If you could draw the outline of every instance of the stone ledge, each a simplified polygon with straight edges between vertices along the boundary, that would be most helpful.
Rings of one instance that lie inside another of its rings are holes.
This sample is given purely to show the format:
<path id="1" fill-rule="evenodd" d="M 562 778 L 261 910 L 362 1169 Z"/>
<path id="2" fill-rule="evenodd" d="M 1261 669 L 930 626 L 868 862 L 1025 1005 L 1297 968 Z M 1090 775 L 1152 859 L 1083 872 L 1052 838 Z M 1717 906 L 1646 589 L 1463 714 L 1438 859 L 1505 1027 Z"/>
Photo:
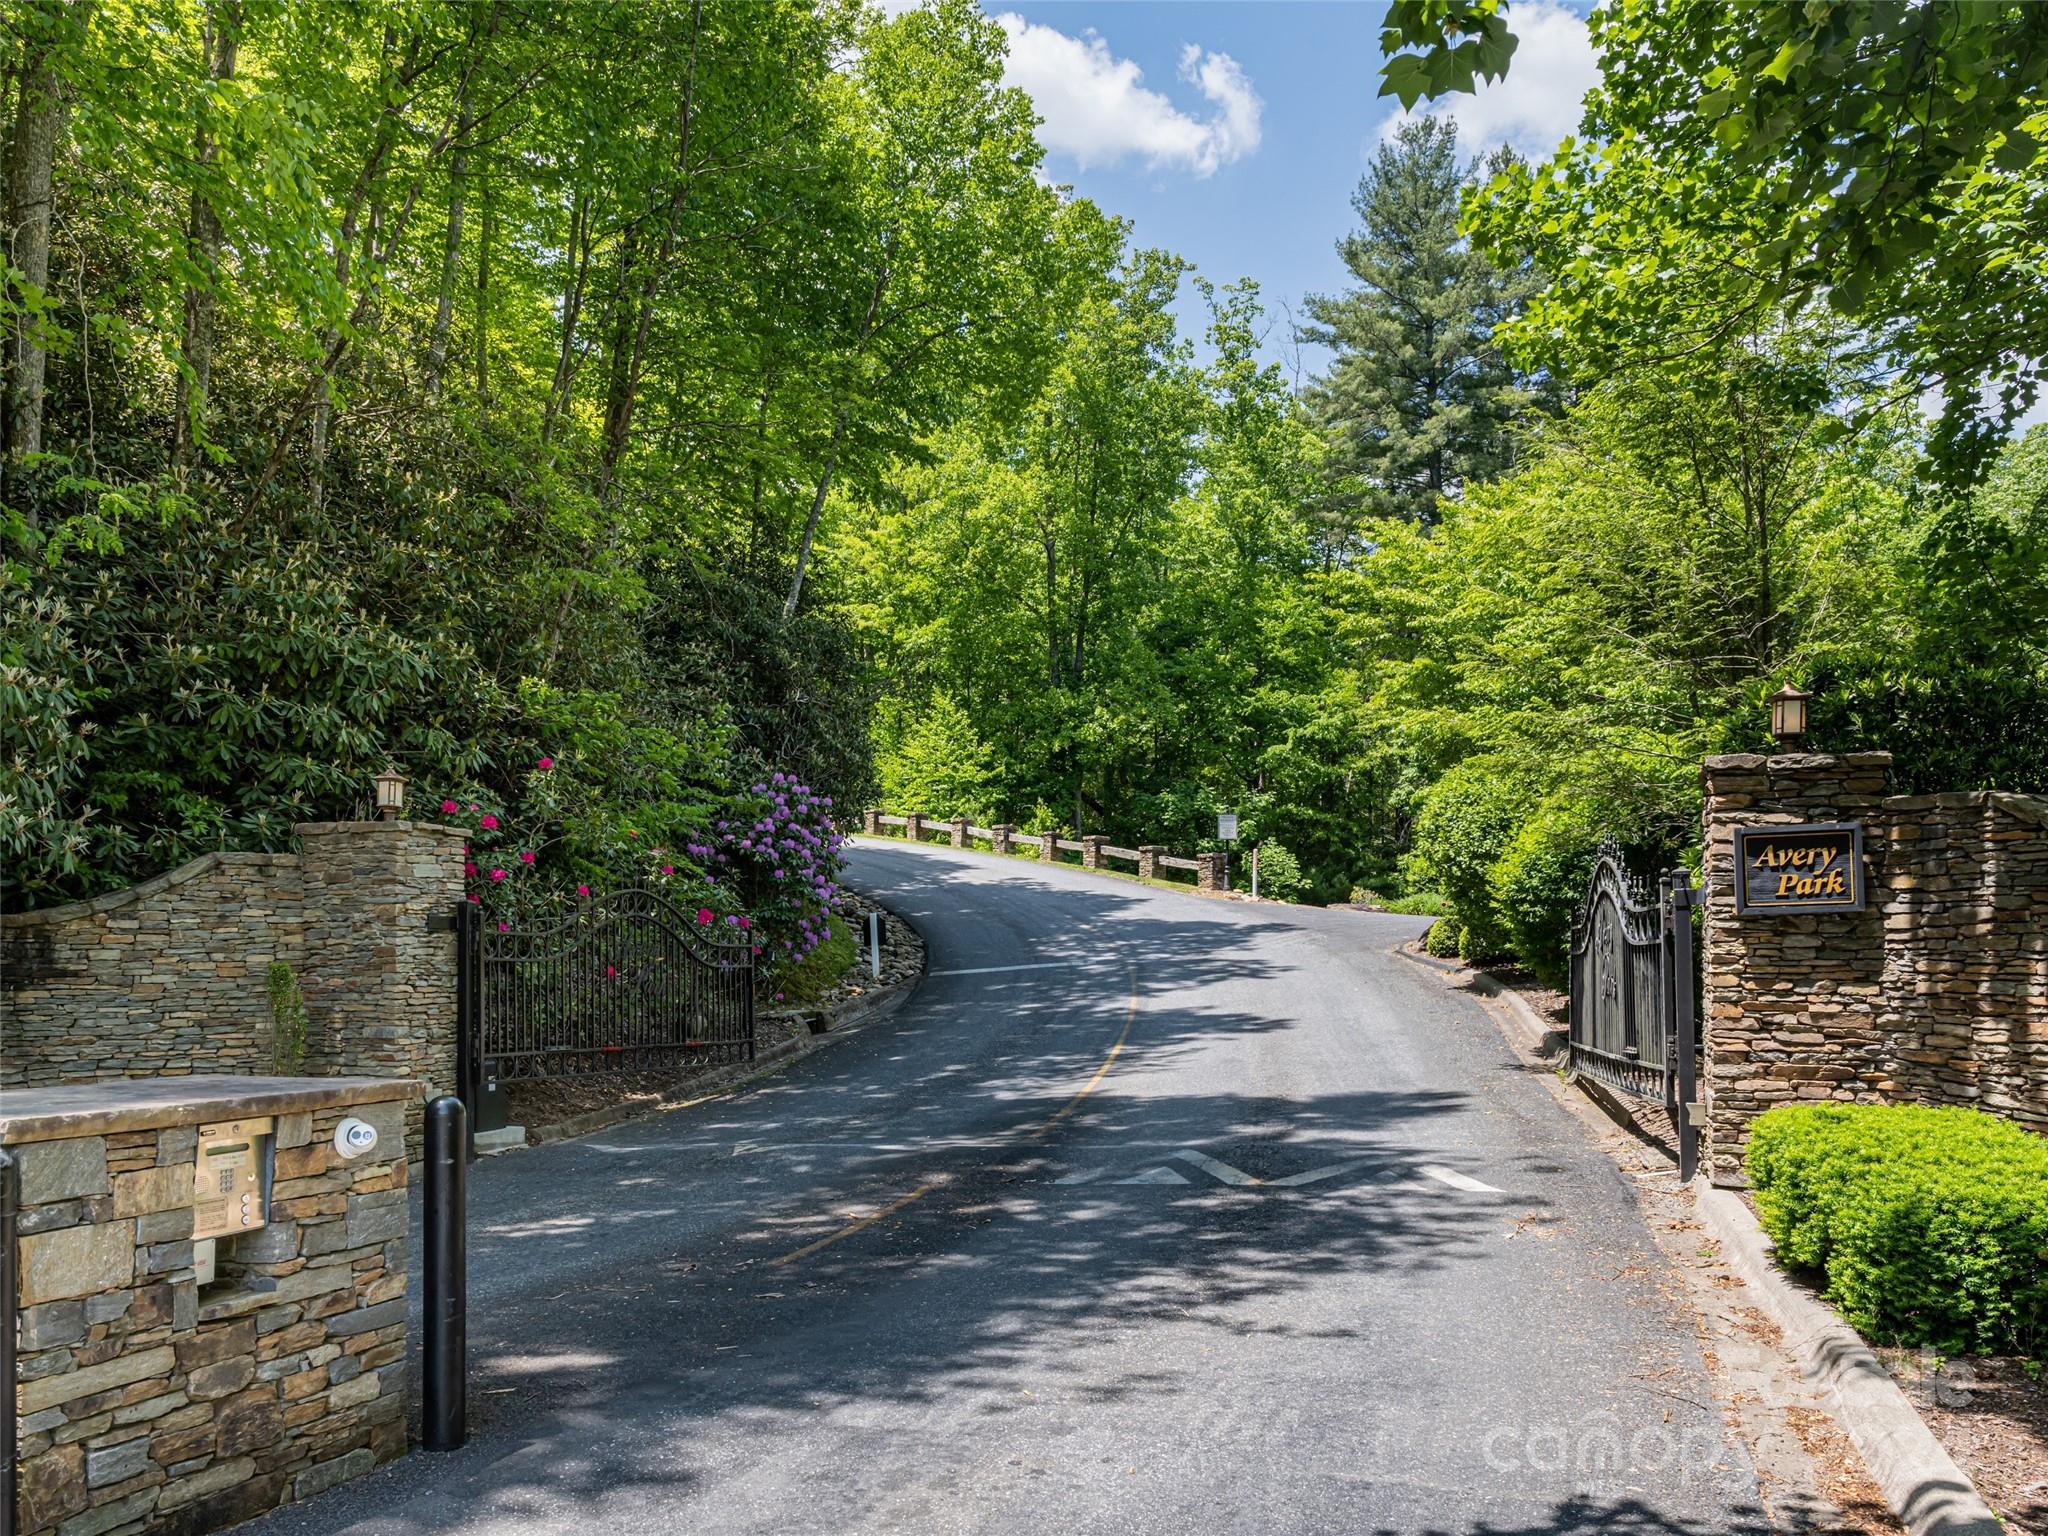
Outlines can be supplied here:
<path id="1" fill-rule="evenodd" d="M 187 1077 L 122 1079 L 0 1091 L 0 1141 L 8 1145 L 144 1130 L 238 1118 L 283 1115 L 307 1110 L 415 1098 L 422 1086 L 413 1080 L 354 1077 L 292 1078 L 195 1074 Z"/>
<path id="2" fill-rule="evenodd" d="M 357 821 L 296 824 L 293 829 L 293 836 L 302 838 L 308 834 L 328 836 L 363 836 L 392 831 L 418 832 L 457 838 L 469 835 L 464 828 L 443 823 L 403 820 L 394 821 Z"/>

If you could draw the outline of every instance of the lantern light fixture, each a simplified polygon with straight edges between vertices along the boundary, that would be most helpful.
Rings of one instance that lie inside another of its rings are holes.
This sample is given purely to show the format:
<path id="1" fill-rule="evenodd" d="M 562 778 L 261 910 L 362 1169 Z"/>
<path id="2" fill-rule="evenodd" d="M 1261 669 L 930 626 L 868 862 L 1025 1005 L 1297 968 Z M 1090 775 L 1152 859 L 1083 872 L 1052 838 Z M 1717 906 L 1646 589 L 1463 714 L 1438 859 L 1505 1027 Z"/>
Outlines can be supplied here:
<path id="1" fill-rule="evenodd" d="M 379 819 L 388 820 L 397 820 L 403 811 L 406 780 L 393 766 L 374 777 L 375 803 Z"/>
<path id="2" fill-rule="evenodd" d="M 1808 705 L 1812 695 L 1788 683 L 1771 695 L 1768 701 L 1771 707 L 1771 733 L 1780 745 L 1789 750 L 1800 747 L 1807 731 L 1808 721 Z"/>

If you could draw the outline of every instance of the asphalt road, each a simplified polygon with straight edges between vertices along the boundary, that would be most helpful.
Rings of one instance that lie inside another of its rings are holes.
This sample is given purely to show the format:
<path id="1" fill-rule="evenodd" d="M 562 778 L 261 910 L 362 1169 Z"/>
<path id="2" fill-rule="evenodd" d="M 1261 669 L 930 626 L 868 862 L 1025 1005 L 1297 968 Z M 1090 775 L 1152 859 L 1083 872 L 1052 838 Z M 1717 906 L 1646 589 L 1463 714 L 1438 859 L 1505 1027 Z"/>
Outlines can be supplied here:
<path id="1" fill-rule="evenodd" d="M 477 1165 L 471 1187 L 472 1439 L 461 1453 L 421 1454 L 257 1525 L 266 1532 L 1486 1532 L 1765 1530 L 1750 1461 L 1731 1441 L 1627 1182 L 1471 1003 L 1394 950 L 1419 920 L 1223 902 L 983 855 L 867 843 L 852 853 L 852 880 L 907 914 L 929 939 L 931 973 L 904 1010 L 752 1089 L 690 1110 Z"/>

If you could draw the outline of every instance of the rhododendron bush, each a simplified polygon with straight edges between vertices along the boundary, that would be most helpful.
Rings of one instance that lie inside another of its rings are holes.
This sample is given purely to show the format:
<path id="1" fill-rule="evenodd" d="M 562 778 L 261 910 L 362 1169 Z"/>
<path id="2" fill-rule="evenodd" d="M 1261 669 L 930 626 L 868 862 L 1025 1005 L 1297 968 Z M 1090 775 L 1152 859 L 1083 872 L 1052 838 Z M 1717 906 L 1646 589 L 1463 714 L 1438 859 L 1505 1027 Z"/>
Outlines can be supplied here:
<path id="1" fill-rule="evenodd" d="M 832 824 L 832 799 L 778 771 L 737 797 L 716 821 L 711 838 L 687 846 L 685 852 L 705 870 L 720 893 L 753 920 L 759 939 L 761 964 L 770 971 L 798 962 L 830 937 L 839 889 L 842 838 Z"/>

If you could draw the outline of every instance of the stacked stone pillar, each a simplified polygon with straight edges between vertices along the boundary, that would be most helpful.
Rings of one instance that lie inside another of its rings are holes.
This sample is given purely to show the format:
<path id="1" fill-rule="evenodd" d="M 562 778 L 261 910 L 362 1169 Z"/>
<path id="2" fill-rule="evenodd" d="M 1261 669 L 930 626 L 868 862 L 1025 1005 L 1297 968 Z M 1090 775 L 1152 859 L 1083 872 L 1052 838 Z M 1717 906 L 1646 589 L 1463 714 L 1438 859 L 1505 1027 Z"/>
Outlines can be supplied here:
<path id="1" fill-rule="evenodd" d="M 1014 825 L 1000 823 L 991 828 L 993 851 L 999 854 L 1007 855 L 1014 852 L 1014 835 L 1016 831 Z"/>
<path id="2" fill-rule="evenodd" d="M 956 816 L 950 823 L 950 845 L 958 849 L 967 849 L 970 845 L 968 830 L 970 823 L 966 816 Z"/>
<path id="3" fill-rule="evenodd" d="M 1138 849 L 1138 874 L 1141 879 L 1155 879 L 1160 877 L 1159 860 L 1167 851 L 1163 845 L 1141 845 Z"/>
<path id="4" fill-rule="evenodd" d="M 301 988 L 308 1015 L 306 1072 L 323 1075 L 410 1078 L 423 1085 L 422 1100 L 455 1090 L 457 1038 L 455 936 L 448 920 L 464 897 L 462 829 L 407 821 L 313 823 L 296 828 L 306 920 Z M 408 1114 L 407 1147 L 412 1160 L 421 1157 L 421 1100 L 415 1100 Z"/>
<path id="5" fill-rule="evenodd" d="M 905 839 L 914 843 L 923 840 L 925 817 L 920 813 L 905 813 Z"/>
<path id="6" fill-rule="evenodd" d="M 1057 829 L 1049 829 L 1042 834 L 1039 851 L 1039 858 L 1045 862 L 1057 862 L 1059 857 Z"/>
<path id="7" fill-rule="evenodd" d="M 1219 892 L 1228 891 L 1227 855 L 1219 851 L 1196 854 L 1197 872 L 1197 890 Z"/>
<path id="8" fill-rule="evenodd" d="M 862 829 L 864 834 L 871 836 L 882 836 L 881 810 L 877 808 L 869 808 L 862 812 Z"/>
<path id="9" fill-rule="evenodd" d="M 1098 870 L 1106 867 L 1103 849 L 1107 841 L 1106 835 L 1088 835 L 1081 838 L 1083 867 L 1092 870 Z"/>

